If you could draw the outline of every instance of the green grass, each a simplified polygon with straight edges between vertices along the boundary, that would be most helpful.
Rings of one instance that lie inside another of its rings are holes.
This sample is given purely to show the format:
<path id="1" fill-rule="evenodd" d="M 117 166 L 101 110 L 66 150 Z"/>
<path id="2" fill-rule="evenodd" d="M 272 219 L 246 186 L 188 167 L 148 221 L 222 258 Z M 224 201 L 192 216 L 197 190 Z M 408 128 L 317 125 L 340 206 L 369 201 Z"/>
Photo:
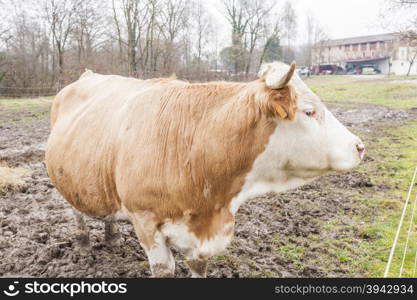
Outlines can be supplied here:
<path id="1" fill-rule="evenodd" d="M 303 257 L 304 251 L 305 249 L 302 247 L 298 247 L 292 244 L 288 244 L 278 248 L 277 251 L 278 251 L 283 254 L 286 260 L 290 261 L 295 264 L 299 263 L 301 258 Z"/>
<path id="2" fill-rule="evenodd" d="M 379 128 L 382 134 L 377 140 L 370 151 L 374 159 L 372 163 L 363 165 L 358 169 L 362 172 L 366 172 L 371 175 L 374 183 L 381 185 L 390 185 L 389 189 L 376 193 L 371 199 L 365 199 L 372 208 L 379 212 L 376 219 L 362 230 L 362 235 L 369 236 L 370 241 L 365 242 L 362 246 L 364 250 L 373 253 L 372 259 L 373 263 L 367 266 L 371 276 L 383 276 L 390 249 L 394 239 L 415 166 L 417 162 L 417 120 L 412 120 L 399 127 Z M 391 269 L 390 276 L 398 276 L 411 215 L 412 204 L 417 192 L 417 188 L 414 187 L 398 243 Z M 408 277 L 412 276 L 414 261 L 417 249 L 417 214 L 411 227 L 415 230 L 411 236 L 405 262 L 404 276 Z"/>
<path id="3" fill-rule="evenodd" d="M 324 101 L 331 102 L 345 102 L 362 103 L 377 104 L 399 109 L 404 109 L 417 108 L 417 84 L 409 83 L 390 82 L 386 78 L 368 79 L 358 79 L 352 76 L 318 76 L 305 80 L 311 89 L 321 97 Z"/>
<path id="4" fill-rule="evenodd" d="M 47 119 L 49 115 L 49 112 L 52 100 L 53 97 L 41 97 L 43 98 L 23 99 L 0 99 L 0 125 L 22 123 L 26 123 L 38 120 Z"/>
<path id="5" fill-rule="evenodd" d="M 410 76 L 402 75 L 392 75 L 384 77 L 387 79 L 394 80 L 417 80 L 417 75 L 408 75 Z"/>
<path id="6" fill-rule="evenodd" d="M 348 263 L 350 271 L 353 277 L 360 273 L 370 277 L 383 277 L 390 251 L 397 229 L 415 166 L 417 162 L 417 119 L 411 119 L 403 124 L 385 124 L 372 129 L 368 136 L 363 136 L 367 147 L 367 154 L 373 161 L 361 164 L 357 171 L 369 175 L 373 183 L 382 188 L 371 194 L 363 191 L 358 191 L 352 195 L 358 204 L 371 211 L 350 216 L 353 224 L 358 227 L 357 240 L 352 236 L 348 236 L 345 244 L 336 245 L 329 242 L 329 253 L 338 259 L 341 265 Z M 307 84 L 325 101 L 334 103 L 342 107 L 349 106 L 355 107 L 358 103 L 382 105 L 395 109 L 408 109 L 417 108 L 417 84 L 401 82 L 403 80 L 416 80 L 417 76 L 394 76 L 378 78 L 371 77 L 363 79 L 352 76 L 316 76 L 306 80 Z M 400 235 L 390 271 L 389 276 L 398 277 L 411 216 L 412 205 L 417 193 L 417 187 L 414 187 Z M 403 277 L 409 277 L 413 276 L 414 261 L 417 250 L 417 214 L 412 225 L 414 230 L 410 238 L 404 266 Z M 340 234 L 346 225 L 340 224 L 336 220 L 332 220 L 322 227 L 332 233 Z M 350 250 L 345 247 L 350 244 L 356 244 Z"/>
<path id="7" fill-rule="evenodd" d="M 0 107 L 3 109 L 13 109 L 15 110 L 24 109 L 42 106 L 49 107 L 53 97 L 51 96 L 52 97 L 32 98 L 6 98 L 0 99 Z"/>

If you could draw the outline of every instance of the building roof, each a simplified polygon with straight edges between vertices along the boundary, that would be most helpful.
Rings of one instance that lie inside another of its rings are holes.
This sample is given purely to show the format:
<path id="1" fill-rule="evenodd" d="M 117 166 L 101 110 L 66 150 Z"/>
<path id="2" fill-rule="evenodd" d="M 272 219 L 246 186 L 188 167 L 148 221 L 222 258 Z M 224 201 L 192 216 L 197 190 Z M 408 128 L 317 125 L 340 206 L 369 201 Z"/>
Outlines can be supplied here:
<path id="1" fill-rule="evenodd" d="M 390 56 L 386 56 L 382 57 L 370 58 L 352 59 L 349 59 L 343 60 L 348 63 L 360 62 L 364 62 L 369 61 L 369 62 L 374 61 L 388 59 L 389 57 Z"/>
<path id="2" fill-rule="evenodd" d="M 343 45 L 356 44 L 373 42 L 382 41 L 386 41 L 393 40 L 397 38 L 398 34 L 394 33 L 388 33 L 384 34 L 373 35 L 354 37 L 341 39 L 337 39 L 329 40 L 324 42 L 324 46 L 334 46 Z"/>

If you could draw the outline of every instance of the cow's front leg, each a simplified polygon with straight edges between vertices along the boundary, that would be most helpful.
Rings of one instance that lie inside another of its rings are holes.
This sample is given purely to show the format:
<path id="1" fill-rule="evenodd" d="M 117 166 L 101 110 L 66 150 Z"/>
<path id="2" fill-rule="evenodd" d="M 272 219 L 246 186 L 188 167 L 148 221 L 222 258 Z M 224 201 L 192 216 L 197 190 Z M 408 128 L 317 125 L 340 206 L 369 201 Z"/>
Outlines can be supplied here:
<path id="1" fill-rule="evenodd" d="M 188 266 L 191 272 L 193 278 L 205 278 L 206 276 L 207 267 L 208 261 L 207 259 L 189 259 L 191 260 L 187 260 L 186 263 Z"/>
<path id="2" fill-rule="evenodd" d="M 171 251 L 167 244 L 165 236 L 158 230 L 158 225 L 155 221 L 153 213 L 148 212 L 139 212 L 131 213 L 129 212 L 128 214 L 132 222 L 141 245 L 144 249 L 147 255 L 150 266 L 152 277 L 174 277 L 175 273 L 175 261 Z"/>
<path id="3" fill-rule="evenodd" d="M 175 277 L 175 262 L 174 258 L 170 249 L 167 245 L 165 239 L 160 232 L 157 232 L 155 236 L 155 242 L 154 246 L 149 249 L 145 249 L 147 254 L 150 267 L 152 273 L 152 277 Z"/>

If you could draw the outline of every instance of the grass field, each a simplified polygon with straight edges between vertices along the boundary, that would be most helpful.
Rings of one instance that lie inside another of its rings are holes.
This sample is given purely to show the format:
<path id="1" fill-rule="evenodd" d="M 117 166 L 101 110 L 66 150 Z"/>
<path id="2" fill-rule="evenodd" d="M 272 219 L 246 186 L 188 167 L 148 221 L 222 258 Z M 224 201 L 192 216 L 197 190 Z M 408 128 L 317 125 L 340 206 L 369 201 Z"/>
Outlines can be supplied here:
<path id="1" fill-rule="evenodd" d="M 349 76 L 339 76 L 315 76 L 306 80 L 310 87 L 327 102 L 342 102 L 365 103 L 382 105 L 398 109 L 408 109 L 417 107 L 417 82 L 413 83 L 407 82 L 413 77 L 389 77 L 374 79 L 365 79 L 361 77 Z"/>
<path id="2" fill-rule="evenodd" d="M 356 263 L 359 268 L 365 268 L 370 276 L 382 276 L 387 262 L 388 254 L 396 232 L 403 206 L 417 161 L 417 121 L 415 117 L 400 124 L 388 126 L 384 124 L 375 127 L 371 133 L 365 138 L 367 146 L 367 155 L 372 157 L 373 161 L 359 167 L 360 171 L 369 174 L 375 184 L 386 185 L 390 187 L 371 196 L 357 193 L 357 199 L 376 212 L 363 221 L 367 224 L 362 230 L 363 235 L 369 236 L 369 240 L 361 244 L 361 252 L 369 255 L 362 255 Z M 410 77 L 395 77 L 395 82 L 391 82 L 393 78 L 363 79 L 345 76 L 320 76 L 307 79 L 308 85 L 327 102 L 346 103 L 364 103 L 381 105 L 396 109 L 417 109 L 417 84 L 409 83 Z M 392 265 L 390 275 L 394 277 L 398 276 L 411 215 L 413 201 L 417 195 L 417 186 L 415 186 L 409 204 Z M 412 225 L 413 233 L 410 237 L 403 274 L 407 277 L 412 276 L 414 271 L 414 261 L 417 249 L 417 215 Z"/>
<path id="3" fill-rule="evenodd" d="M 382 276 L 385 269 L 389 250 L 392 245 L 412 177 L 414 169 L 417 163 L 417 120 L 412 120 L 397 128 L 378 128 L 382 136 L 378 137 L 372 144 L 372 148 L 368 149 L 374 160 L 372 163 L 360 166 L 360 171 L 368 173 L 376 184 L 390 186 L 391 188 L 374 194 L 372 198 L 364 198 L 361 194 L 357 195 L 358 199 L 370 206 L 379 216 L 372 220 L 370 224 L 363 229 L 364 233 L 373 238 L 371 242 L 364 243 L 363 249 L 373 254 L 370 260 L 364 261 L 371 276 Z M 389 274 L 394 277 L 398 276 L 410 220 L 414 197 L 417 196 L 417 186 L 415 186 L 407 209 L 407 213 L 401 231 L 391 270 Z M 414 269 L 414 261 L 417 249 L 417 218 L 414 218 L 414 223 L 404 266 L 404 276 L 409 277 L 413 275 Z"/>
<path id="4" fill-rule="evenodd" d="M 47 118 L 49 114 L 49 109 L 53 97 L 44 97 L 40 98 L 36 98 L 32 99 L 24 98 L 6 98 L 0 99 L 0 125 L 4 124 L 15 123 L 25 123 L 37 120 L 41 120 Z"/>

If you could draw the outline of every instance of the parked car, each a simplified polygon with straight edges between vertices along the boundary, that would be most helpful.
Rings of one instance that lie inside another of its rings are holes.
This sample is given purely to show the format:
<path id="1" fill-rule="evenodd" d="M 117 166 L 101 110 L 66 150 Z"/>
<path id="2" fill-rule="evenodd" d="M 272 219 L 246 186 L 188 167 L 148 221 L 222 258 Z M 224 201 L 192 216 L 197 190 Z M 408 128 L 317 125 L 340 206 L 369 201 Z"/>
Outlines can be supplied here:
<path id="1" fill-rule="evenodd" d="M 297 70 L 297 73 L 301 76 L 307 76 L 311 75 L 311 74 L 310 70 L 306 67 L 302 68 L 298 68 Z"/>
<path id="2" fill-rule="evenodd" d="M 379 74 L 382 72 L 374 65 L 363 65 L 362 68 L 362 74 L 365 75 L 370 75 Z"/>

